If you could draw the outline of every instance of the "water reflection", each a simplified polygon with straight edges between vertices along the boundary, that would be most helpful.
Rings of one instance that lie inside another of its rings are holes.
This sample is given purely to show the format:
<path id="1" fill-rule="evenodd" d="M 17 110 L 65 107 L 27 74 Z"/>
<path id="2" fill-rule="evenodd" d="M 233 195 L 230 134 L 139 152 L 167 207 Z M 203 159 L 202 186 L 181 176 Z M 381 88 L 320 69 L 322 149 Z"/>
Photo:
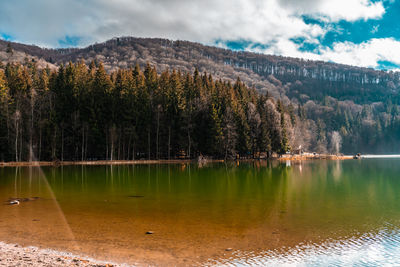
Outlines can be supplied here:
<path id="1" fill-rule="evenodd" d="M 344 250 L 360 251 L 371 248 L 388 247 L 387 242 L 397 243 L 400 214 L 399 182 L 400 160 L 372 160 L 299 162 L 257 161 L 237 164 L 236 162 L 199 166 L 194 164 L 118 166 L 75 166 L 52 168 L 9 168 L 0 169 L 0 198 L 40 196 L 41 200 L 34 203 L 27 203 L 13 210 L 4 205 L 0 207 L 0 240 L 53 247 L 69 250 L 72 239 L 77 242 L 80 252 L 98 257 L 152 263 L 176 264 L 214 262 L 221 264 L 260 264 L 300 262 L 305 264 L 328 263 L 335 259 L 340 263 L 342 258 L 357 257 L 344 254 Z M 152 238 L 146 237 L 143 233 L 150 230 L 156 233 Z M 33 222 L 27 230 L 26 221 L 40 220 L 40 224 Z M 67 225 L 72 233 L 65 236 Z M 225 251 L 227 247 L 234 249 L 229 253 Z"/>

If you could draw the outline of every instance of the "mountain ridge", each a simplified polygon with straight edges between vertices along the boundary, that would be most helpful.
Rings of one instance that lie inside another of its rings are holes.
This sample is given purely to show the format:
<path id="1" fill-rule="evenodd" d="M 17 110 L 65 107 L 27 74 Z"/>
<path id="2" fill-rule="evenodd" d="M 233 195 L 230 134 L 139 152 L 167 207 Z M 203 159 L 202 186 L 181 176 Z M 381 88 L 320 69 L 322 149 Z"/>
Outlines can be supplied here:
<path id="1" fill-rule="evenodd" d="M 258 55 L 283 59 L 296 60 L 307 62 L 312 62 L 326 64 L 330 64 L 347 68 L 353 68 L 366 71 L 386 72 L 384 73 L 393 72 L 399 72 L 385 69 L 376 69 L 369 67 L 363 67 L 355 65 L 345 64 L 327 61 L 319 60 L 306 59 L 298 57 L 294 57 L 278 55 L 266 54 L 258 52 L 247 51 L 243 50 L 238 50 L 221 47 L 210 45 L 202 44 L 198 42 L 195 42 L 183 40 L 175 40 L 163 38 L 140 37 L 126 36 L 121 36 L 119 37 L 114 37 L 103 42 L 96 42 L 87 46 L 79 47 L 51 48 L 42 47 L 34 44 L 27 44 L 11 41 L 4 40 L 0 39 L 0 45 L 7 46 L 5 45 L 10 44 L 14 47 L 15 46 L 21 50 L 27 53 L 31 51 L 36 51 L 37 52 L 31 55 L 38 56 L 39 52 L 38 51 L 50 52 L 53 55 L 57 54 L 64 55 L 70 54 L 74 52 L 79 51 L 90 49 L 97 46 L 101 46 L 106 45 L 112 42 L 125 39 L 131 41 L 137 41 L 141 40 L 146 41 L 155 41 L 175 43 L 187 43 L 193 45 L 200 46 L 206 48 L 211 48 L 238 54 Z"/>

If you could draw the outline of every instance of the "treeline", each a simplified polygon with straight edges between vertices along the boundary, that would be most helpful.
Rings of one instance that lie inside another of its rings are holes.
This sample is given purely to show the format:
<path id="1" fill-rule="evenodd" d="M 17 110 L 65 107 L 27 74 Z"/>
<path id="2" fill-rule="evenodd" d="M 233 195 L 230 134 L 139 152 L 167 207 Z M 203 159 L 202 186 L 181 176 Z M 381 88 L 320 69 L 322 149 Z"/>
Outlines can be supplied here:
<path id="1" fill-rule="evenodd" d="M 197 70 L 192 74 L 171 70 L 158 74 L 155 68 L 149 65 L 142 71 L 139 66 L 107 73 L 101 63 L 97 64 L 93 62 L 87 67 L 83 61 L 60 66 L 55 72 L 48 68 L 40 70 L 31 61 L 24 64 L 9 64 L 0 67 L 0 161 L 62 160 L 84 160 L 107 159 L 112 160 L 192 158 L 202 155 L 211 156 L 215 158 L 233 158 L 238 155 L 250 157 L 260 152 L 283 154 L 306 135 L 306 130 L 296 137 L 296 126 L 305 127 L 297 117 L 292 106 L 284 106 L 280 100 L 276 101 L 267 95 L 263 95 L 248 87 L 239 79 L 233 84 L 227 81 L 217 80 L 207 73 L 200 74 Z"/>
<path id="2" fill-rule="evenodd" d="M 320 149 L 315 148 L 316 151 L 326 151 L 325 148 L 329 148 L 329 132 L 338 131 L 342 139 L 342 147 L 341 151 L 346 154 L 362 153 L 383 154 L 398 154 L 400 150 L 400 111 L 399 106 L 394 103 L 391 98 L 387 98 L 384 102 L 375 102 L 371 104 L 358 105 L 351 101 L 340 101 L 329 96 L 325 96 L 322 101 L 322 105 L 318 105 L 316 102 L 309 100 L 304 104 L 299 106 L 300 114 L 308 119 L 316 122 L 318 129 L 322 130 L 316 135 L 320 137 L 321 143 Z"/>

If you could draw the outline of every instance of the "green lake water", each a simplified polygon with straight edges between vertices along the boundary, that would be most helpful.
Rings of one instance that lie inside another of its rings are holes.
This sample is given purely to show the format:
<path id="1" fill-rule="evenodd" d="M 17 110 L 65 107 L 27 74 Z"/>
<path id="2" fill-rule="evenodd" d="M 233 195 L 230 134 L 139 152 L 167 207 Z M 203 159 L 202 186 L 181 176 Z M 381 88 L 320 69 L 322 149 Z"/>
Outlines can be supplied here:
<path id="1" fill-rule="evenodd" d="M 370 266 L 385 264 L 400 266 L 400 159 L 363 159 L 359 160 L 333 161 L 285 162 L 214 163 L 201 166 L 190 164 L 115 166 L 85 166 L 0 168 L 0 201 L 5 202 L 0 207 L 0 241 L 57 249 L 109 261 L 133 264 L 169 265 L 320 265 L 351 265 Z M 5 204 L 11 198 L 27 198 L 38 197 L 14 206 Z"/>

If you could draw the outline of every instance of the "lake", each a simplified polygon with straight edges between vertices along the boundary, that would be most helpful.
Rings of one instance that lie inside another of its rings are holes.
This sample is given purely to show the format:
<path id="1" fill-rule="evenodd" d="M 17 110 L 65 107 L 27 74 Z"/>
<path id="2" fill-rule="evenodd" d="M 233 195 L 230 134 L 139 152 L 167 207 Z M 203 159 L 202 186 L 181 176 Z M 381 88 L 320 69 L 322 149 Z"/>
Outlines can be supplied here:
<path id="1" fill-rule="evenodd" d="M 236 266 L 273 265 L 358 265 L 362 266 L 400 264 L 400 159 L 361 159 L 363 160 L 293 162 L 261 161 L 238 163 L 212 163 L 202 166 L 191 164 L 113 166 L 84 166 L 0 168 L 0 201 L 5 202 L 0 207 L 0 241 L 50 248 L 93 257 L 98 259 L 132 264 L 171 265 L 232 265 Z M 5 205 L 9 198 L 30 198 L 16 206 Z"/>

